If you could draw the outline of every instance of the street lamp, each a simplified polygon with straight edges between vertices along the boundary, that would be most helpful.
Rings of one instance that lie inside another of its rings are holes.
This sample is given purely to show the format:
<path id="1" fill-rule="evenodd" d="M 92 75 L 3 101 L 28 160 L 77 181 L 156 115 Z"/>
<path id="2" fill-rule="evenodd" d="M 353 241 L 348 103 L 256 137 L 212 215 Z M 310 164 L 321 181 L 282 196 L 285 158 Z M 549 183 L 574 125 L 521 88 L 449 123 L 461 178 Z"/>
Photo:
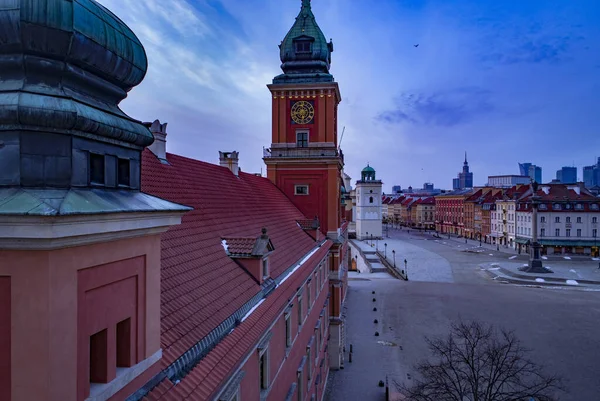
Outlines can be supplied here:
<path id="1" fill-rule="evenodd" d="M 396 267 L 395 256 L 395 250 L 392 250 L 393 256 L 393 262 L 394 268 Z"/>
<path id="2" fill-rule="evenodd" d="M 387 250 L 387 243 L 384 243 L 384 259 L 386 258 Z"/>
<path id="3" fill-rule="evenodd" d="M 373 234 L 371 234 L 371 247 L 373 244 Z"/>
<path id="4" fill-rule="evenodd" d="M 366 240 L 368 246 L 368 242 L 369 234 L 370 233 L 366 232 Z"/>
<path id="5" fill-rule="evenodd" d="M 407 265 L 407 261 L 408 260 L 404 259 L 405 271 L 406 278 L 408 279 Z"/>

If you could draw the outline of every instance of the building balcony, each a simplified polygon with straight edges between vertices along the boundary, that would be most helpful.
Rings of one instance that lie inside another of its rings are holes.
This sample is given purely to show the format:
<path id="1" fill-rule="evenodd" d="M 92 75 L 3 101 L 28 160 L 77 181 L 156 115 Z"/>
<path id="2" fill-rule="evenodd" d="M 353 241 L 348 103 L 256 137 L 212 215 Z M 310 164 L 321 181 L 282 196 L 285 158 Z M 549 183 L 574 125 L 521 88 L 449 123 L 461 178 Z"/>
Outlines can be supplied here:
<path id="1" fill-rule="evenodd" d="M 286 158 L 324 158 L 322 159 L 339 158 L 344 164 L 344 156 L 342 150 L 337 148 L 322 148 L 300 147 L 290 147 L 286 148 L 263 148 L 263 159 Z"/>

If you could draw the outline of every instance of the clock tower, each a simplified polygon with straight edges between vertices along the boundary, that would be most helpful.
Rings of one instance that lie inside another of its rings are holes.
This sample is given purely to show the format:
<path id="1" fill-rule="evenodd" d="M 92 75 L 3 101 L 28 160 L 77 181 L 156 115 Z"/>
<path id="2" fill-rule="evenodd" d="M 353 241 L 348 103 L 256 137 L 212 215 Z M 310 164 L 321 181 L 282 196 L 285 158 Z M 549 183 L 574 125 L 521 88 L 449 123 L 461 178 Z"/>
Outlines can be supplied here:
<path id="1" fill-rule="evenodd" d="M 302 6 L 294 24 L 279 46 L 283 74 L 276 76 L 268 87 L 272 96 L 272 143 L 270 149 L 265 149 L 264 154 L 268 178 L 287 195 L 296 206 L 310 220 L 318 218 L 320 229 L 333 243 L 329 257 L 329 327 L 330 339 L 328 345 L 329 367 L 335 370 L 343 367 L 344 322 L 342 313 L 347 287 L 347 270 L 349 254 L 347 243 L 347 223 L 342 221 L 343 211 L 341 196 L 343 157 L 338 141 L 337 122 L 337 111 L 341 98 L 338 85 L 329 71 L 333 49 L 332 40 L 328 42 L 316 22 L 309 0 L 302 0 Z"/>
<path id="2" fill-rule="evenodd" d="M 341 99 L 339 88 L 329 71 L 333 49 L 333 42 L 327 42 L 315 19 L 310 0 L 303 0 L 301 9 L 293 26 L 279 46 L 283 73 L 273 79 L 273 83 L 268 87 L 272 95 L 272 147 L 265 150 L 264 155 L 268 178 L 278 186 L 309 219 L 318 217 L 323 231 L 329 234 L 336 233 L 341 224 L 341 172 L 343 165 L 343 155 L 338 146 L 337 127 L 337 109 Z"/>

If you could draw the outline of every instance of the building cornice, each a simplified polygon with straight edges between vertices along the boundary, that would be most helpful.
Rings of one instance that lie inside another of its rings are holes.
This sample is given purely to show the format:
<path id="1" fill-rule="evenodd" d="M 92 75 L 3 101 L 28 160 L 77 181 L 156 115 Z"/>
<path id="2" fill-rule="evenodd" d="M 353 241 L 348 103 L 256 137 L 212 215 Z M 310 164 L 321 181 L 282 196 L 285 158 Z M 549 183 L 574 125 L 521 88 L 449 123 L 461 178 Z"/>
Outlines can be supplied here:
<path id="1" fill-rule="evenodd" d="M 185 211 L 170 211 L 168 212 L 121 213 L 106 214 L 65 216 L 0 216 L 0 249 L 21 250 L 50 250 L 142 236 L 161 233 L 168 230 L 170 226 L 181 224 L 181 219 Z"/>

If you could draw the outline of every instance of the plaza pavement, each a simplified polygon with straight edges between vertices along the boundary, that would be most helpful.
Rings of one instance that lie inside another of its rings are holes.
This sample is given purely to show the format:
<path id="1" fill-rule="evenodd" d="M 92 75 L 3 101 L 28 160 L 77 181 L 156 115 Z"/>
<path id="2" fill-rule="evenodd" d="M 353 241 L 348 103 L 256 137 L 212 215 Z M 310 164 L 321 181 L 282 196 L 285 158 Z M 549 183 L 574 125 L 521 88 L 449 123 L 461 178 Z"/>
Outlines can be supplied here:
<path id="1" fill-rule="evenodd" d="M 377 387 L 380 379 L 385 381 L 386 375 L 396 380 L 410 382 L 415 374 L 413 365 L 428 355 L 424 337 L 446 334 L 451 322 L 459 318 L 466 320 L 477 319 L 513 330 L 526 346 L 532 349 L 532 358 L 547 367 L 548 371 L 565 377 L 569 392 L 561 397 L 561 401 L 600 401 L 600 343 L 597 339 L 600 332 L 600 292 L 575 291 L 549 288 L 534 288 L 496 283 L 480 271 L 482 263 L 508 263 L 521 264 L 520 256 L 511 260 L 506 253 L 468 253 L 456 245 L 407 235 L 388 239 L 387 257 L 392 249 L 396 251 L 396 261 L 408 259 L 409 281 L 397 280 L 383 274 L 350 274 L 348 297 L 344 312 L 346 317 L 346 362 L 343 370 L 331 373 L 327 401 L 384 400 L 384 388 Z M 573 263 L 571 269 L 592 268 L 589 264 Z M 350 343 L 353 347 L 352 363 L 348 362 Z"/>

